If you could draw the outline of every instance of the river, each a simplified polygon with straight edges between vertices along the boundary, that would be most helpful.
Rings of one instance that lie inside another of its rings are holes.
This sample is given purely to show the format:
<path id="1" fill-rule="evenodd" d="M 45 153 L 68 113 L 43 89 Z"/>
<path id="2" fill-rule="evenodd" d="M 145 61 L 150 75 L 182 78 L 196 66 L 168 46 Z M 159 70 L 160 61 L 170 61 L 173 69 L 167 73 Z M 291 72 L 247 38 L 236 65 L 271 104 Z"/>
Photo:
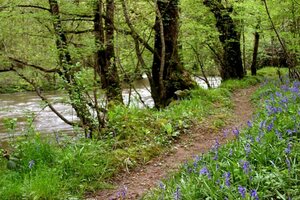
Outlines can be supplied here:
<path id="1" fill-rule="evenodd" d="M 33 116 L 33 124 L 36 130 L 42 133 L 64 132 L 73 133 L 73 128 L 69 125 L 65 123 L 59 118 L 47 107 L 45 107 L 39 97 L 33 92 L 21 92 L 23 93 L 5 94 L 0 94 L 0 140 L 6 139 L 14 134 L 15 135 L 24 134 L 24 131 L 28 125 L 28 119 Z M 74 110 L 68 105 L 60 103 L 65 96 L 62 92 L 48 92 L 43 94 L 52 101 L 58 102 L 54 104 L 55 108 L 65 116 L 69 121 L 73 121 L 77 119 Z M 143 79 L 134 83 L 135 88 L 142 98 L 144 103 L 149 107 L 153 107 L 154 103 L 151 94 L 148 79 Z M 129 97 L 130 95 L 130 106 L 136 106 L 142 108 L 145 106 L 138 100 L 139 98 L 135 91 L 124 88 L 123 93 L 124 104 L 128 104 Z M 7 119 L 16 119 L 16 127 L 14 133 L 9 133 L 6 127 L 7 126 Z M 213 87 L 218 87 L 221 82 L 220 78 L 216 78 L 210 77 L 209 80 Z M 207 88 L 206 84 L 201 79 L 194 78 L 201 87 Z"/>

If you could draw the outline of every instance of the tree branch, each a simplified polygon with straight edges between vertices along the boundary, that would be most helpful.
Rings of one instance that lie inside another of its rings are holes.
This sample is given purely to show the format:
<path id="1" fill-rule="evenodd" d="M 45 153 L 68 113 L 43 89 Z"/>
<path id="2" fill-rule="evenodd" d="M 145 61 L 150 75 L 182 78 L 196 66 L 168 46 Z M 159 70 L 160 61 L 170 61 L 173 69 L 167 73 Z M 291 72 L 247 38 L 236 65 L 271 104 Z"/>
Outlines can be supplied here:
<path id="1" fill-rule="evenodd" d="M 58 73 L 59 71 L 60 70 L 56 68 L 52 69 L 47 69 L 43 67 L 38 66 L 33 64 L 30 64 L 24 61 L 22 61 L 18 59 L 12 57 L 8 57 L 11 61 L 15 62 L 24 66 L 27 66 L 32 67 L 39 70 L 43 72 L 50 73 Z"/>
<path id="2" fill-rule="evenodd" d="M 40 89 L 36 86 L 34 82 L 28 79 L 27 77 L 20 73 L 16 70 L 14 70 L 19 76 L 27 82 L 31 84 L 34 87 L 37 94 L 42 100 L 42 101 L 46 103 L 47 105 L 51 110 L 53 112 L 63 121 L 67 124 L 71 125 L 72 126 L 79 126 L 80 128 L 80 124 L 72 122 L 65 118 L 62 114 L 58 112 L 46 97 L 42 95 Z"/>
<path id="3" fill-rule="evenodd" d="M 140 43 L 144 45 L 146 49 L 148 49 L 151 53 L 155 54 L 156 53 L 154 49 L 149 45 L 147 41 L 146 41 L 142 38 L 141 37 L 134 28 L 132 24 L 128 15 L 127 7 L 125 1 L 126 0 L 122 0 L 122 6 L 125 19 L 126 23 L 128 26 L 130 30 L 131 31 L 126 33 L 130 34 L 133 38 L 134 40 L 138 40 Z"/>

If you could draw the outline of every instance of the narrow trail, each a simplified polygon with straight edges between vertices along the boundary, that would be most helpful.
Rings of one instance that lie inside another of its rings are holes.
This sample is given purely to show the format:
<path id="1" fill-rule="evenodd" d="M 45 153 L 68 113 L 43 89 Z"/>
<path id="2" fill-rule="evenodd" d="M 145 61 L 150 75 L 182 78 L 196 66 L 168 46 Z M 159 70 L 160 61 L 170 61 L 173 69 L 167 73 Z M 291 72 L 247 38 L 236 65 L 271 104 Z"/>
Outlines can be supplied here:
<path id="1" fill-rule="evenodd" d="M 251 96 L 258 87 L 250 87 L 252 88 L 242 89 L 235 91 L 232 98 L 234 103 L 234 118 L 229 120 L 226 126 L 221 130 L 217 130 L 210 128 L 209 122 L 199 124 L 192 128 L 191 133 L 181 137 L 178 143 L 174 145 L 170 151 L 158 157 L 153 159 L 145 165 L 137 168 L 127 173 L 124 173 L 114 179 L 113 184 L 117 188 L 110 190 L 103 190 L 97 193 L 93 197 L 87 198 L 90 200 L 115 200 L 119 199 L 117 195 L 118 192 L 126 190 L 126 199 L 140 199 L 145 192 L 158 185 L 159 181 L 164 178 L 171 172 L 178 169 L 179 166 L 187 160 L 193 158 L 198 154 L 207 152 L 215 142 L 217 137 L 220 143 L 224 143 L 233 137 L 224 137 L 224 130 L 232 130 L 233 127 L 239 127 L 245 124 L 251 117 L 253 113 L 253 108 L 250 101 Z"/>

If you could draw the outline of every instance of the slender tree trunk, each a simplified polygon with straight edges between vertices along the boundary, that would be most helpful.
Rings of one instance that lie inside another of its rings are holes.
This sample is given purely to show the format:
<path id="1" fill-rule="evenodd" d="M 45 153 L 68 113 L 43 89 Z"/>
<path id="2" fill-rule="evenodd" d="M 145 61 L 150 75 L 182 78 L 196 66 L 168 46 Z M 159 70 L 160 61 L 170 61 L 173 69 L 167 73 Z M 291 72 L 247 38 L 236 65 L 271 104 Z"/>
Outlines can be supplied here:
<path id="1" fill-rule="evenodd" d="M 257 58 L 258 52 L 259 42 L 260 36 L 258 32 L 255 32 L 254 37 L 255 35 L 254 42 L 253 57 L 251 67 L 251 75 L 254 76 L 256 75 L 257 69 Z"/>
<path id="2" fill-rule="evenodd" d="M 94 27 L 95 33 L 95 39 L 98 49 L 96 53 L 96 69 L 101 79 L 101 86 L 106 92 L 107 97 L 108 101 L 115 101 L 119 103 L 123 103 L 122 96 L 122 91 L 115 59 L 114 38 L 114 13 L 115 9 L 114 0 L 106 0 L 105 20 L 103 18 L 104 10 L 104 6 L 102 0 L 97 0 L 95 7 Z"/>
<path id="3" fill-rule="evenodd" d="M 152 73 L 151 86 L 152 96 L 154 100 L 156 108 L 164 108 L 170 103 L 172 99 L 176 98 L 175 92 L 178 90 L 190 89 L 194 86 L 194 82 L 192 81 L 190 76 L 184 69 L 182 65 L 178 51 L 179 18 L 178 0 L 158 0 L 156 4 L 156 17 L 154 31 L 155 29 L 155 42 L 154 46 L 155 52 L 153 56 Z"/>
<path id="4" fill-rule="evenodd" d="M 92 137 L 92 133 L 96 130 L 92 116 L 88 108 L 88 103 L 82 94 L 81 89 L 76 83 L 73 65 L 72 60 L 70 53 L 68 49 L 68 45 L 66 35 L 62 27 L 60 15 L 59 6 L 57 0 L 49 0 L 50 10 L 53 17 L 53 25 L 56 37 L 56 47 L 58 51 L 59 59 L 59 65 L 61 66 L 61 70 L 59 73 L 65 82 L 64 86 L 69 96 L 71 104 L 80 120 L 82 128 L 85 130 L 86 137 Z"/>
<path id="5" fill-rule="evenodd" d="M 242 61 L 241 51 L 240 44 L 240 34 L 237 32 L 234 21 L 232 19 L 229 14 L 229 10 L 221 3 L 221 0 L 203 0 L 203 4 L 210 8 L 211 11 L 214 15 L 216 19 L 216 26 L 220 34 L 219 39 L 222 44 L 224 53 L 223 54 L 223 63 L 221 71 L 221 76 L 223 80 L 234 78 L 244 78 L 244 71 Z"/>

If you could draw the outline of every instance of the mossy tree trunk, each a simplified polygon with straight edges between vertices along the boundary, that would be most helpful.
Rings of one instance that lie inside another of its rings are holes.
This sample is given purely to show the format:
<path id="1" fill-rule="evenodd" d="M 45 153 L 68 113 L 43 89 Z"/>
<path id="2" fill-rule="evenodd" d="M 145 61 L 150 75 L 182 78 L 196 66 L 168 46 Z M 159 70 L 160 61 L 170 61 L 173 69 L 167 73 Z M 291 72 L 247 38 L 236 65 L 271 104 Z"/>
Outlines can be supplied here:
<path id="1" fill-rule="evenodd" d="M 96 70 L 99 75 L 101 79 L 101 87 L 105 90 L 108 101 L 114 101 L 119 103 L 123 103 L 122 98 L 122 91 L 115 59 L 114 40 L 114 17 L 115 7 L 114 0 L 106 0 L 106 6 L 104 6 L 104 2 L 101 0 L 97 0 L 95 5 L 94 22 L 95 38 L 97 47 L 96 58 Z M 105 12 L 105 18 L 103 16 Z"/>
<path id="2" fill-rule="evenodd" d="M 75 73 L 77 69 L 72 62 L 72 58 L 68 49 L 68 44 L 66 35 L 64 30 L 62 26 L 59 7 L 57 0 L 49 0 L 50 12 L 53 18 L 53 25 L 54 31 L 56 38 L 56 47 L 58 51 L 59 60 L 59 64 L 61 68 L 59 74 L 65 82 L 64 87 L 69 96 L 71 104 L 75 111 L 77 116 L 80 120 L 80 125 L 85 131 L 86 137 L 92 137 L 92 133 L 96 130 L 96 127 L 92 116 L 90 112 L 88 107 L 88 103 L 84 96 L 80 87 L 76 82 Z"/>
<path id="3" fill-rule="evenodd" d="M 151 87 L 152 96 L 154 100 L 156 108 L 164 108 L 170 103 L 172 99 L 176 98 L 175 92 L 178 90 L 190 89 L 195 85 L 191 78 L 189 74 L 184 70 L 178 51 L 179 47 L 178 43 L 179 25 L 179 15 L 178 0 L 157 0 L 156 5 L 156 17 L 154 29 L 155 31 L 155 41 L 154 48 L 155 52 L 153 58 L 152 70 Z"/>
<path id="4" fill-rule="evenodd" d="M 216 20 L 216 27 L 219 32 L 219 39 L 222 44 L 223 50 L 223 63 L 221 67 L 221 76 L 223 80 L 234 78 L 244 78 L 244 71 L 242 61 L 241 51 L 240 44 L 240 35 L 236 29 L 235 24 L 230 15 L 230 12 L 232 12 L 232 8 L 225 8 L 221 1 L 222 0 L 204 0 L 203 2 L 205 6 L 207 6 L 214 15 Z"/>

